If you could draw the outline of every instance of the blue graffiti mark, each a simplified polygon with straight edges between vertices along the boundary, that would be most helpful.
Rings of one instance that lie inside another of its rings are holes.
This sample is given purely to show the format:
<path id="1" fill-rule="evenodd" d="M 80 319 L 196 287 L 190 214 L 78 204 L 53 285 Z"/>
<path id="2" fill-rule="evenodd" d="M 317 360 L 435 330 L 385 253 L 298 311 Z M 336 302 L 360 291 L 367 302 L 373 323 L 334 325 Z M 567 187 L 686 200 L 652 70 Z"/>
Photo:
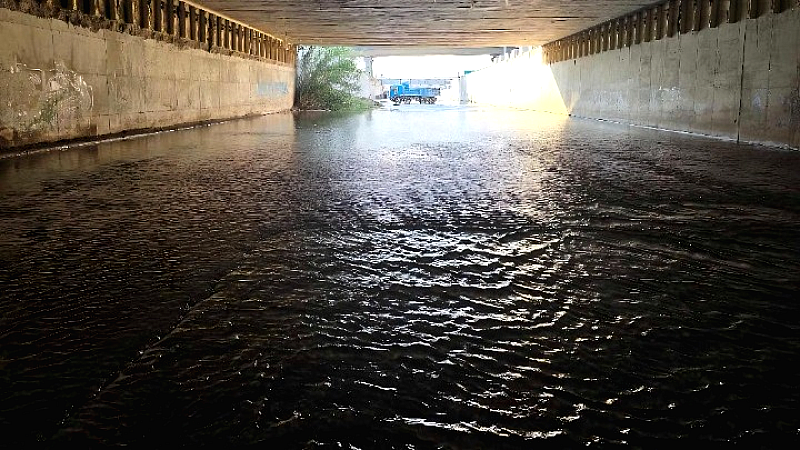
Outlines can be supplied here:
<path id="1" fill-rule="evenodd" d="M 289 92 L 289 90 L 286 82 L 259 82 L 256 91 L 258 96 L 263 97 L 273 97 L 287 95 Z"/>

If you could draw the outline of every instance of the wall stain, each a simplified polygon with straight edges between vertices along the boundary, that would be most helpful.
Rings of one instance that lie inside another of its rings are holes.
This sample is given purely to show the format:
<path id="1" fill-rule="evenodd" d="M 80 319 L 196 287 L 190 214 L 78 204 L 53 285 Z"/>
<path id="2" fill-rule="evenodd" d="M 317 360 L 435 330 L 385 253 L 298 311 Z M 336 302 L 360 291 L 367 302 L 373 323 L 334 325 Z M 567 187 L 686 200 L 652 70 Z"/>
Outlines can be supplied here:
<path id="1" fill-rule="evenodd" d="M 5 130 L 2 134 L 5 140 L 14 140 L 13 136 L 9 138 L 10 129 L 21 135 L 31 135 L 57 131 L 60 123 L 62 128 L 71 128 L 77 126 L 80 121 L 91 113 L 94 105 L 93 89 L 80 74 L 67 68 L 63 62 L 57 60 L 50 69 L 31 68 L 20 62 L 0 69 L 0 91 L 11 93 L 0 111 L 0 129 Z"/>

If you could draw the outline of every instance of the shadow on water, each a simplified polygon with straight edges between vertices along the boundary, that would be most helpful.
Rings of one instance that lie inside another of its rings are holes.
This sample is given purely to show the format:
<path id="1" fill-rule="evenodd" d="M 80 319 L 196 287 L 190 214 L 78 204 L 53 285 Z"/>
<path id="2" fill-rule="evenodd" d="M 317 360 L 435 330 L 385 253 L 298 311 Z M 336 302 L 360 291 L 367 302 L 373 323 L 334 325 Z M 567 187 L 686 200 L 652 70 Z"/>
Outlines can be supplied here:
<path id="1" fill-rule="evenodd" d="M 470 448 L 571 447 L 590 444 L 650 447 L 694 441 L 768 446 L 797 440 L 797 400 L 798 307 L 794 301 L 800 270 L 800 154 L 524 112 L 472 108 L 407 106 L 358 114 L 279 115 L 78 150 L 0 161 L 2 357 L 2 429 L 14 444 L 50 438 L 87 444 L 174 445 L 277 445 L 283 448 L 350 446 L 357 448 Z"/>

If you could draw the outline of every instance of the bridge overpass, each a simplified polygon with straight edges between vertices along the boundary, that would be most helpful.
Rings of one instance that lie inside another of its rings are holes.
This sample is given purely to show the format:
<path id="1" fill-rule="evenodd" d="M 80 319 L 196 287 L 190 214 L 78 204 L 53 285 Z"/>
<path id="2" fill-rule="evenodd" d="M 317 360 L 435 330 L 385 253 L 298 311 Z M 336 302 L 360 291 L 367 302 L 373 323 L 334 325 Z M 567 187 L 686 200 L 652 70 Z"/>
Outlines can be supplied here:
<path id="1" fill-rule="evenodd" d="M 510 46 L 536 49 L 515 54 L 494 67 L 464 77 L 470 101 L 554 112 L 800 148 L 800 14 L 797 0 L 692 0 L 567 2 L 552 0 L 319 0 L 300 2 L 293 0 L 0 0 L 0 124 L 0 148 L 11 148 L 165 128 L 290 109 L 294 90 L 294 57 L 297 44 L 360 46 L 375 55 L 423 52 L 473 52 L 477 49 Z"/>
<path id="2" fill-rule="evenodd" d="M 530 46 L 540 45 L 571 34 L 606 20 L 653 4 L 653 0 L 603 0 L 594 2 L 547 0 L 352 0 L 348 1 L 332 0 L 296 1 L 276 0 L 201 0 L 202 4 L 260 28 L 270 30 L 291 41 L 307 44 L 328 45 L 411 47 L 479 47 Z"/>

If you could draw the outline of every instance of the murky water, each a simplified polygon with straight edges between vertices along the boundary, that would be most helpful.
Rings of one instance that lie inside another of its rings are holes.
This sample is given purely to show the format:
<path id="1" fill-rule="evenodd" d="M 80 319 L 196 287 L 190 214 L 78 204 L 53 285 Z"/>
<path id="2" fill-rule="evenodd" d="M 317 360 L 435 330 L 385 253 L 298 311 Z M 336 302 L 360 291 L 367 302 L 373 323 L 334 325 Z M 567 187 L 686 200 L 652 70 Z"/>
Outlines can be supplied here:
<path id="1" fill-rule="evenodd" d="M 800 154 L 532 113 L 428 106 L 350 116 L 273 116 L 85 148 L 0 159 L 0 429 L 6 446 L 48 440 L 164 447 L 263 444 L 271 448 L 514 448 L 628 444 L 649 448 L 694 441 L 786 448 L 800 442 L 798 359 L 800 348 Z"/>

